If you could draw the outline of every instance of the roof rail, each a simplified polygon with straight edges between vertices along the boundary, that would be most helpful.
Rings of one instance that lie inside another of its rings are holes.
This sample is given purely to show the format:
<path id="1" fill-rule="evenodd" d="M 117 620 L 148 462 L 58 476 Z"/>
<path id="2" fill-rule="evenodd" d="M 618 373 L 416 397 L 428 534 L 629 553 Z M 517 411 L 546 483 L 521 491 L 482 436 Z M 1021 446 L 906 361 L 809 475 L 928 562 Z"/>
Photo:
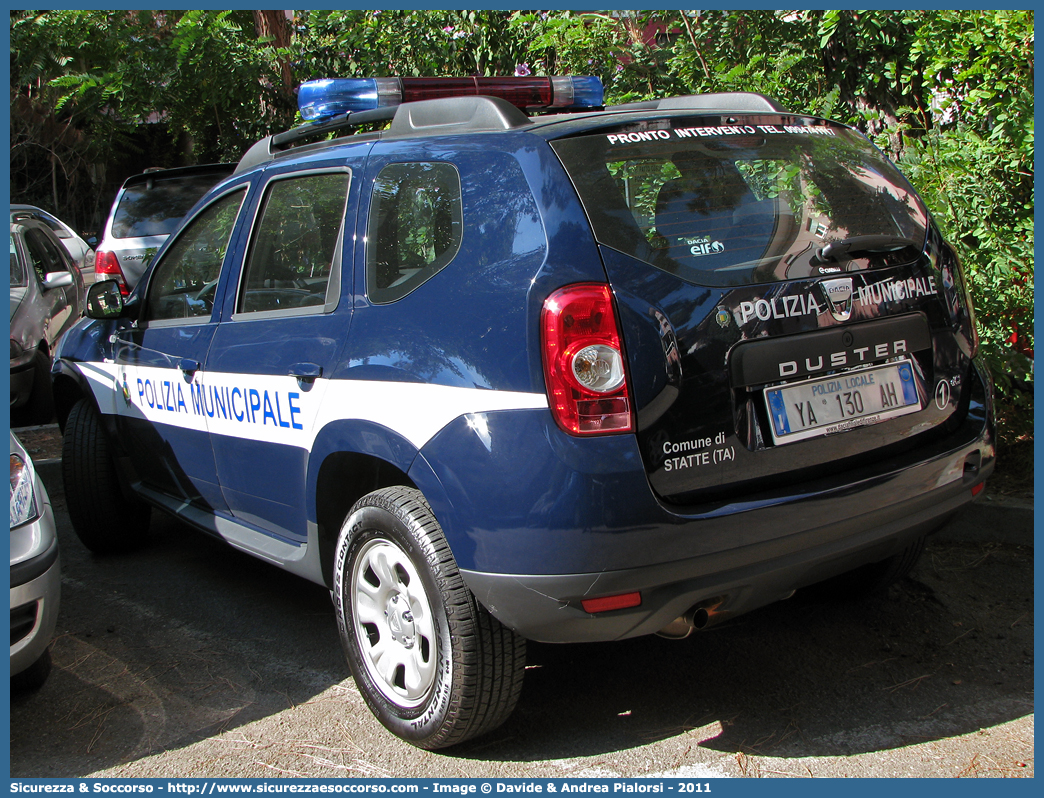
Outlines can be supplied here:
<path id="1" fill-rule="evenodd" d="M 773 99 L 761 94 L 750 92 L 725 92 L 679 96 L 606 107 L 612 111 L 649 110 L 699 110 L 729 112 L 760 112 L 787 113 L 787 111 Z"/>
<path id="2" fill-rule="evenodd" d="M 386 133 L 387 137 L 422 135 L 434 135 L 473 132 L 502 131 L 532 124 L 531 118 L 511 103 L 501 98 L 477 95 L 425 100 L 401 104 Z"/>
<path id="3" fill-rule="evenodd" d="M 271 135 L 255 143 L 241 158 L 234 173 L 238 174 L 275 158 L 278 151 L 304 140 L 324 135 L 331 132 L 360 126 L 364 124 L 390 120 L 394 115 L 398 107 L 389 106 L 370 110 L 346 113 L 326 120 L 322 122 L 306 124 L 282 133 Z"/>
<path id="4" fill-rule="evenodd" d="M 419 101 L 343 114 L 318 123 L 306 124 L 285 132 L 266 137 L 253 145 L 241 158 L 235 172 L 239 174 L 275 158 L 279 151 L 304 140 L 373 122 L 392 120 L 390 127 L 382 133 L 386 137 L 401 137 L 469 132 L 506 130 L 530 124 L 532 120 L 515 106 L 503 99 L 484 96 L 466 96 Z"/>

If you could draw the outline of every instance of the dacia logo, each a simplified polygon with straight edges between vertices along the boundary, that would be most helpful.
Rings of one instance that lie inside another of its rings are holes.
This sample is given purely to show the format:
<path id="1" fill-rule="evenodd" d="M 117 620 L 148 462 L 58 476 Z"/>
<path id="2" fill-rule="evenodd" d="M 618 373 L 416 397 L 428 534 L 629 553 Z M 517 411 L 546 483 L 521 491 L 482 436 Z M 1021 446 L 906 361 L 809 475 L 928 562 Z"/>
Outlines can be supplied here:
<path id="1" fill-rule="evenodd" d="M 834 319 L 841 322 L 846 321 L 850 318 L 852 310 L 853 290 L 853 282 L 851 277 L 822 280 L 819 285 L 831 314 Z"/>

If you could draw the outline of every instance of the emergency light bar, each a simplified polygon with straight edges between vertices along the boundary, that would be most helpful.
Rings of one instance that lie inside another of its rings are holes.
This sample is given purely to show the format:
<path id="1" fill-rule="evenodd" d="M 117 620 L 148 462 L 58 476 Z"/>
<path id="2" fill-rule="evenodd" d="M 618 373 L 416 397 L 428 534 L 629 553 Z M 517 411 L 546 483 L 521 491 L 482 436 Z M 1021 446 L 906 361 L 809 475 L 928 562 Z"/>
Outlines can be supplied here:
<path id="1" fill-rule="evenodd" d="M 603 89 L 600 79 L 594 76 L 514 77 L 421 77 L 344 78 L 307 81 L 300 86 L 298 97 L 300 113 L 305 120 L 315 121 L 346 113 L 351 113 L 398 105 L 405 102 L 440 98 L 478 95 L 499 97 L 523 110 L 542 109 L 572 110 L 601 107 L 603 103 Z"/>

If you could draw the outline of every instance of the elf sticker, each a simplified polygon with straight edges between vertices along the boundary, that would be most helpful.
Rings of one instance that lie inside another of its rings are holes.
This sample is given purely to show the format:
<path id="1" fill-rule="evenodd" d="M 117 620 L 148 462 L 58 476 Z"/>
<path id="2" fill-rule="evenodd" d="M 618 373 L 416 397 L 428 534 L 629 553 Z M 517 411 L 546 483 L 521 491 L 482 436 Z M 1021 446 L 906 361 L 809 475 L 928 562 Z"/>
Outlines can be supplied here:
<path id="1" fill-rule="evenodd" d="M 701 256 L 713 254 L 718 254 L 724 251 L 725 247 L 723 243 L 719 241 L 713 241 L 708 237 L 686 239 L 686 244 L 689 248 L 690 254 L 694 256 Z"/>

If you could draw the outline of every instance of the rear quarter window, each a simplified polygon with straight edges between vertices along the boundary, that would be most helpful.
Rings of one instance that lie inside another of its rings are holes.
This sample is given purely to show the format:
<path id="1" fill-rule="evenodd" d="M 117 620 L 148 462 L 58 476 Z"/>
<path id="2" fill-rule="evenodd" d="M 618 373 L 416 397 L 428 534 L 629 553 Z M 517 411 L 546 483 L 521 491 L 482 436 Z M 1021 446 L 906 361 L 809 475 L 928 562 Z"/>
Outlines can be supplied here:
<path id="1" fill-rule="evenodd" d="M 462 237 L 462 200 L 459 174 L 452 164 L 441 162 L 391 163 L 382 169 L 375 181 L 367 226 L 366 281 L 368 298 L 375 304 L 386 304 L 405 296 L 447 266 L 459 251 Z"/>

